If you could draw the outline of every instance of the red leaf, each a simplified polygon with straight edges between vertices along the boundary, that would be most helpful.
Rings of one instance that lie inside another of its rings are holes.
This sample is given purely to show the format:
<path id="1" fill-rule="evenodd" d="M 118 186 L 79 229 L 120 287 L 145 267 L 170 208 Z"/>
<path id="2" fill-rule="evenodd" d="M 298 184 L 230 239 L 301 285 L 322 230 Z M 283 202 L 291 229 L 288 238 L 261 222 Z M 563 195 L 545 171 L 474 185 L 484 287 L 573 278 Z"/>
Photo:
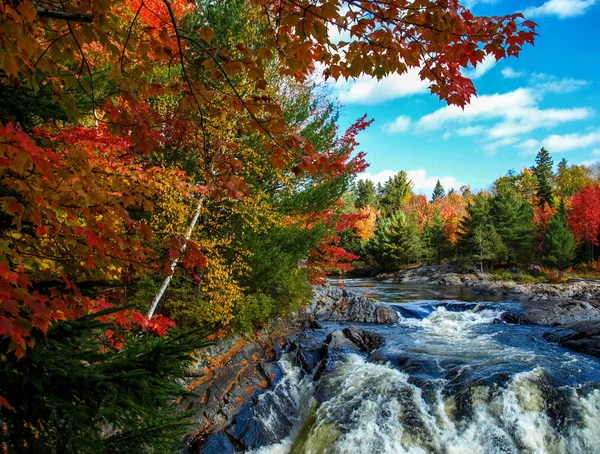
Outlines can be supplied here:
<path id="1" fill-rule="evenodd" d="M 0 396 L 0 407 L 4 407 L 12 411 L 15 411 L 13 407 L 11 406 L 7 400 L 7 399 L 2 396 Z"/>

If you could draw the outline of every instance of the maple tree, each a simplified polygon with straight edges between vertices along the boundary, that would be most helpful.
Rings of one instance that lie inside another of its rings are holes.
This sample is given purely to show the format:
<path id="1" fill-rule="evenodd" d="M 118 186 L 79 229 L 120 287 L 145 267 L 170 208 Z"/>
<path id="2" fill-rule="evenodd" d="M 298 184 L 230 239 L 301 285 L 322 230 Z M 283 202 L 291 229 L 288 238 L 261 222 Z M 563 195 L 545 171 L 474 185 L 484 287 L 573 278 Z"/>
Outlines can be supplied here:
<path id="1" fill-rule="evenodd" d="M 499 58 L 518 54 L 525 42 L 533 43 L 535 24 L 518 14 L 501 17 L 476 17 L 453 0 L 344 1 L 256 0 L 219 11 L 214 3 L 156 0 L 76 0 L 60 3 L 24 0 L 0 3 L 0 88 L 3 99 L 11 100 L 0 111 L 0 297 L 0 335 L 9 341 L 6 351 L 22 358 L 34 346 L 37 332 L 44 333 L 57 321 L 77 318 L 120 304 L 123 293 L 102 291 L 115 283 L 127 285 L 146 275 L 171 277 L 178 262 L 198 283 L 214 304 L 208 305 L 215 319 L 227 324 L 245 290 L 240 283 L 250 270 L 242 252 L 232 268 L 228 254 L 243 245 L 246 233 L 221 238 L 207 233 L 214 225 L 236 227 L 236 219 L 244 218 L 248 233 L 272 212 L 274 189 L 299 194 L 308 184 L 323 187 L 336 178 L 346 182 L 364 168 L 364 156 L 355 154 L 356 134 L 370 123 L 364 118 L 340 138 L 333 132 L 325 148 L 302 129 L 319 114 L 317 106 L 297 124 L 286 104 L 289 98 L 308 96 L 301 88 L 318 64 L 324 65 L 323 76 L 337 79 L 368 75 L 379 78 L 417 67 L 432 92 L 451 104 L 464 106 L 475 93 L 473 84 L 459 69 L 480 63 L 487 54 Z M 344 218 L 335 207 L 312 205 L 309 213 L 299 208 L 270 224 L 325 225 L 322 237 L 307 263 L 317 274 L 344 267 L 353 257 L 338 246 L 340 229 L 354 227 L 366 214 Z M 173 323 L 160 315 L 149 320 L 137 310 L 129 309 L 105 316 L 124 329 L 139 329 L 164 334 Z M 332 42 L 331 26 L 350 31 L 350 42 Z M 121 348 L 124 337 L 108 335 L 113 346 Z M 198 212 L 199 227 L 189 221 Z M 265 178 L 271 186 L 256 183 Z M 0 405 L 11 405 L 2 397 Z"/>
<path id="2" fill-rule="evenodd" d="M 579 242 L 588 244 L 590 253 L 590 259 L 594 261 L 594 246 L 600 245 L 599 239 L 600 231 L 600 187 L 588 186 L 573 197 L 571 208 L 567 221 L 573 233 Z"/>

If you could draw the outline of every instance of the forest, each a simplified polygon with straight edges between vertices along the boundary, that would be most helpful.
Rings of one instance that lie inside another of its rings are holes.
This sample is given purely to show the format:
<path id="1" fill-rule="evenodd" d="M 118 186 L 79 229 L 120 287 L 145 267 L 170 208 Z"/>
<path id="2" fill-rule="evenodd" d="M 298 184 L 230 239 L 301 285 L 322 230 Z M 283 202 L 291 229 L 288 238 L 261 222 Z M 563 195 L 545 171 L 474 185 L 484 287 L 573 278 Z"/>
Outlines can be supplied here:
<path id="1" fill-rule="evenodd" d="M 556 176 L 546 156 L 530 170 L 500 178 L 488 194 L 437 190 L 433 201 L 411 193 L 410 183 L 402 173 L 378 191 L 367 182 L 351 184 L 367 165 L 356 138 L 372 121 L 362 116 L 347 130 L 338 129 L 340 107 L 320 81 L 369 75 L 378 78 L 418 68 L 431 93 L 451 105 L 463 106 L 476 94 L 473 82 L 460 71 L 485 59 L 517 56 L 524 45 L 534 43 L 536 24 L 518 15 L 479 17 L 453 0 L 378 1 L 230 0 L 224 2 L 169 0 L 7 0 L 0 4 L 0 445 L 4 452 L 173 452 L 186 430 L 186 413 L 176 407 L 185 392 L 179 382 L 196 349 L 231 333 L 252 332 L 273 319 L 297 310 L 310 299 L 310 286 L 362 259 L 382 269 L 460 257 L 484 268 L 501 263 L 524 263 L 530 251 L 542 251 L 547 263 L 560 269 L 592 259 L 598 244 L 598 179 L 584 167 L 561 165 Z M 350 42 L 332 42 L 330 27 L 350 32 Z"/>
<path id="2" fill-rule="evenodd" d="M 359 180 L 345 196 L 350 211 L 365 215 L 356 228 L 343 234 L 342 246 L 361 257 L 356 270 L 364 274 L 395 271 L 412 264 L 439 264 L 443 261 L 453 262 L 466 270 L 485 272 L 496 269 L 501 273 L 508 268 L 520 269 L 522 280 L 533 279 L 526 272 L 527 266 L 540 265 L 547 268 L 547 273 L 552 279 L 560 281 L 566 270 L 576 274 L 593 274 L 599 271 L 598 251 L 600 227 L 600 166 L 570 165 L 564 158 L 559 162 L 555 173 L 553 159 L 548 150 L 542 147 L 531 166 L 518 172 L 511 170 L 495 181 L 490 188 L 473 193 L 470 187 L 450 188 L 447 193 L 439 181 L 430 197 L 413 193 L 413 184 L 403 170 L 383 184 L 375 185 L 371 180 Z M 515 278 L 508 273 L 504 277 Z"/>

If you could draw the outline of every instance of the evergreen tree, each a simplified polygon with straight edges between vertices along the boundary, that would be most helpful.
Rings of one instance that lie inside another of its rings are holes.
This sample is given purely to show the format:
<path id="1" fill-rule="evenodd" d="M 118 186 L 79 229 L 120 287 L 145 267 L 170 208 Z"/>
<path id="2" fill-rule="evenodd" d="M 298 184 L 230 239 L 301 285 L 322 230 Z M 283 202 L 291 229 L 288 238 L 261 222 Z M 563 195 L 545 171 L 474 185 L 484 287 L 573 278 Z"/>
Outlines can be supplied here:
<path id="1" fill-rule="evenodd" d="M 545 233 L 545 260 L 549 265 L 554 266 L 562 270 L 571 266 L 576 256 L 577 250 L 577 242 L 566 221 L 567 217 L 566 208 L 562 199 L 560 205 L 558 212 L 552 218 Z"/>
<path id="2" fill-rule="evenodd" d="M 359 180 L 356 184 L 355 188 L 356 200 L 355 204 L 357 208 L 362 208 L 368 206 L 376 206 L 377 200 L 377 192 L 376 188 L 374 184 L 371 180 Z"/>
<path id="3" fill-rule="evenodd" d="M 57 322 L 50 327 L 46 337 L 40 336 L 36 339 L 36 345 L 27 356 L 18 361 L 14 355 L 6 355 L 0 363 L 0 395 L 7 396 L 15 410 L 0 407 L 0 420 L 4 426 L 0 436 L 0 443 L 8 452 L 31 453 L 88 453 L 93 454 L 170 452 L 179 442 L 190 426 L 185 420 L 187 415 L 178 411 L 175 401 L 185 395 L 181 383 L 186 369 L 192 361 L 194 351 L 207 343 L 192 333 L 159 337 L 147 334 L 129 334 L 122 348 L 118 349 L 107 340 L 107 328 L 117 329 L 99 321 L 100 317 L 116 310 L 115 309 L 76 320 Z"/>
<path id="4" fill-rule="evenodd" d="M 527 262 L 531 255 L 535 230 L 533 222 L 534 215 L 532 206 L 519 196 L 515 185 L 512 181 L 502 178 L 495 183 L 495 194 L 491 201 L 490 212 L 492 223 L 507 248 L 509 260 L 520 260 Z"/>
<path id="5" fill-rule="evenodd" d="M 497 231 L 492 223 L 491 208 L 491 198 L 485 194 L 479 193 L 473 197 L 467 208 L 467 216 L 460 222 L 460 231 L 458 245 L 462 256 L 469 263 L 479 263 L 480 269 L 483 272 L 484 263 L 499 262 L 506 260 L 508 253 L 507 249 Z"/>
<path id="6" fill-rule="evenodd" d="M 432 219 L 428 221 L 423 230 L 423 242 L 426 250 L 425 253 L 425 258 L 429 261 L 434 261 L 439 265 L 444 257 L 449 243 L 445 234 L 445 224 L 438 206 L 436 207 Z"/>
<path id="7" fill-rule="evenodd" d="M 445 191 L 440 181 L 438 179 L 436 185 L 432 194 L 431 200 L 432 202 L 439 198 L 443 198 L 445 195 Z"/>
<path id="8" fill-rule="evenodd" d="M 400 210 L 393 213 L 387 218 L 381 221 L 373 239 L 370 241 L 369 251 L 371 255 L 375 260 L 384 270 L 391 271 L 396 270 L 403 266 L 422 261 L 424 254 L 424 247 L 418 229 L 418 225 L 404 213 Z"/>
<path id="9" fill-rule="evenodd" d="M 479 193 L 474 196 L 466 207 L 467 215 L 460 221 L 459 230 L 459 239 L 458 241 L 459 249 L 469 249 L 470 238 L 475 230 L 479 225 L 491 225 L 490 204 L 490 198 L 485 194 Z"/>
<path id="10" fill-rule="evenodd" d="M 387 213 L 391 213 L 401 208 L 402 202 L 407 196 L 411 194 L 414 186 L 412 181 L 408 177 L 407 173 L 404 171 L 399 171 L 394 177 L 390 177 L 389 179 L 383 187 L 381 192 L 380 207 Z"/>
<path id="11" fill-rule="evenodd" d="M 554 178 L 553 169 L 553 161 L 548 151 L 543 146 L 538 153 L 535 160 L 536 164 L 532 169 L 533 173 L 536 177 L 537 181 L 536 194 L 538 198 L 538 204 L 542 207 L 545 203 L 553 207 L 553 190 L 552 186 Z"/>
<path id="12" fill-rule="evenodd" d="M 508 251 L 502 240 L 502 239 L 492 224 L 481 224 L 476 226 L 470 238 L 472 255 L 474 260 L 479 262 L 480 268 L 480 272 L 484 273 L 484 262 L 498 262 L 506 259 Z"/>

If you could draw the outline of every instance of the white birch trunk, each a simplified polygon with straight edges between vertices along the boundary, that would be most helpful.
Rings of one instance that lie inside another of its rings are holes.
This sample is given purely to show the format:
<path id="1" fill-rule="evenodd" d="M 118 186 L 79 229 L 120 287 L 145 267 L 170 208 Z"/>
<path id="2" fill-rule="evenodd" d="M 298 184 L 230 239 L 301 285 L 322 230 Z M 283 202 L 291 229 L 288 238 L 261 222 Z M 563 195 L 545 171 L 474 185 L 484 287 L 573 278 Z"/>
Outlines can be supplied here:
<path id="1" fill-rule="evenodd" d="M 179 256 L 172 261 L 171 266 L 171 273 L 164 280 L 159 291 L 153 301 L 150 309 L 148 313 L 148 318 L 152 317 L 164 293 L 168 287 L 172 279 L 174 272 L 179 260 Z M 185 236 L 185 241 L 180 251 L 182 255 L 187 247 L 187 243 L 189 240 L 198 221 L 202 208 L 203 201 L 204 200 L 200 199 L 193 217 Z"/>

